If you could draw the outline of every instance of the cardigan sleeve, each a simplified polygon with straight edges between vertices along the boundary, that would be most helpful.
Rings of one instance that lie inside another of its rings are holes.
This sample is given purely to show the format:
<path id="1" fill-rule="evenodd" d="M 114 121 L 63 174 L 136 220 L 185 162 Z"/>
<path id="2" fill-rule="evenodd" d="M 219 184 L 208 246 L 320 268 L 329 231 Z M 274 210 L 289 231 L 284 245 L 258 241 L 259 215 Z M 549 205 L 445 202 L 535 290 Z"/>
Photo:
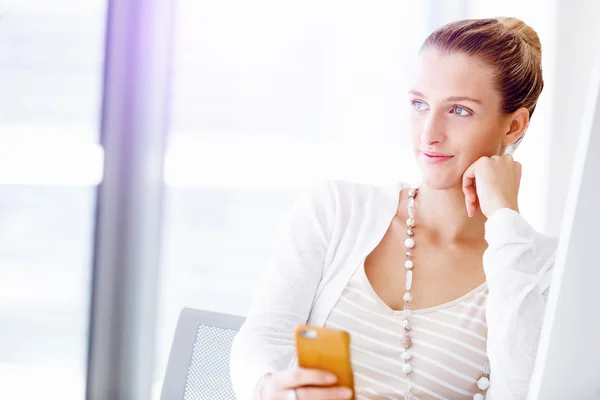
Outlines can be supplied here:
<path id="1" fill-rule="evenodd" d="M 333 183 L 328 181 L 319 184 L 305 192 L 296 199 L 286 229 L 278 242 L 273 258 L 265 273 L 255 296 L 246 320 L 233 342 L 230 358 L 230 373 L 234 391 L 238 400 L 257 400 L 257 385 L 266 374 L 286 369 L 294 356 L 295 349 L 294 330 L 297 325 L 306 323 L 308 319 L 322 274 L 326 254 L 331 236 L 331 228 L 335 214 L 335 208 L 332 187 Z"/>
<path id="2" fill-rule="evenodd" d="M 486 222 L 485 235 L 488 246 L 483 258 L 485 272 L 489 290 L 486 309 L 488 329 L 487 351 L 490 363 L 490 385 L 485 399 L 501 400 L 526 399 L 535 363 L 537 351 L 545 310 L 557 245 L 557 240 L 538 233 L 515 211 L 506 208 L 497 211 Z"/>

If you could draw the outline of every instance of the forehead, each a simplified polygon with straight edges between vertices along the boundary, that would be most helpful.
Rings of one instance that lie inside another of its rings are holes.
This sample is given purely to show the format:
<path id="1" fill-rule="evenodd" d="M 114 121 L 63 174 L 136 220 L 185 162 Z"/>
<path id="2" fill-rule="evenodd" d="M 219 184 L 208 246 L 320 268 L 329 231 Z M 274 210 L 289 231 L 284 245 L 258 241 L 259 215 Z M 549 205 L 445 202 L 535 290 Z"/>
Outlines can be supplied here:
<path id="1" fill-rule="evenodd" d="M 416 90 L 433 99 L 442 99 L 453 96 L 466 96 L 481 100 L 484 104 L 492 102 L 498 102 L 499 96 L 493 85 L 493 75 L 491 69 L 476 58 L 462 53 L 453 53 L 445 54 L 433 49 L 422 51 L 418 58 L 414 75 L 412 89 Z"/>

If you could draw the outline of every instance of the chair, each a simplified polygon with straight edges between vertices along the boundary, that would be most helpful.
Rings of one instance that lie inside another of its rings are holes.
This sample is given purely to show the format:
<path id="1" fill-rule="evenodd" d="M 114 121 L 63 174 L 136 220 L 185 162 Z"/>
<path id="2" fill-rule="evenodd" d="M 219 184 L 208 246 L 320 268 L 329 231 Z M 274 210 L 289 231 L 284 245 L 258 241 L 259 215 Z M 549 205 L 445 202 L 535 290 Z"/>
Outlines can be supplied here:
<path id="1" fill-rule="evenodd" d="M 235 400 L 229 373 L 229 360 L 232 341 L 245 320 L 243 317 L 187 308 L 184 308 L 180 315 L 169 357 L 160 400 Z"/>

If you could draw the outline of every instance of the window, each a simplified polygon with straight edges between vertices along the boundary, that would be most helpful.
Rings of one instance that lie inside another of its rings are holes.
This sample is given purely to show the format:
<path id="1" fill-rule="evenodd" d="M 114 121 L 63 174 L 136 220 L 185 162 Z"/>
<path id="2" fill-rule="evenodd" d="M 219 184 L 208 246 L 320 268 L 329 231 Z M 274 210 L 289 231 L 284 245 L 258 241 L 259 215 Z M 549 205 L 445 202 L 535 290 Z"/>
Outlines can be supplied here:
<path id="1" fill-rule="evenodd" d="M 179 312 L 184 306 L 245 316 L 261 275 L 271 256 L 276 237 L 298 191 L 321 179 L 343 179 L 366 182 L 391 183 L 416 177 L 411 155 L 408 150 L 402 110 L 408 110 L 407 92 L 413 57 L 425 36 L 427 5 L 409 8 L 398 2 L 368 3 L 326 2 L 205 2 L 181 1 L 177 17 L 171 130 L 165 168 L 166 192 L 161 300 L 159 310 L 156 382 L 160 386 Z"/>
<path id="2" fill-rule="evenodd" d="M 102 176 L 102 153 L 97 143 L 100 106 L 105 12 L 105 1 L 96 0 L 83 2 L 73 0 L 45 3 L 29 0 L 3 0 L 0 9 L 0 153 L 0 326 L 9 328 L 0 330 L 0 398 L 25 400 L 42 398 L 81 399 L 84 395 L 95 189 Z"/>

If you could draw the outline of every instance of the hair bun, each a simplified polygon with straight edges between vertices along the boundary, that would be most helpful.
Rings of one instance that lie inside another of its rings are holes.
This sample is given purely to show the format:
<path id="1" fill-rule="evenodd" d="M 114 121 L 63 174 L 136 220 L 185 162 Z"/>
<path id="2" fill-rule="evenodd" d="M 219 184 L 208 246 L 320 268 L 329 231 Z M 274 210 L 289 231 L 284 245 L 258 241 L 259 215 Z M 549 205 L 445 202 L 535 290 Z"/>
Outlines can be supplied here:
<path id="1" fill-rule="evenodd" d="M 530 46 L 536 54 L 541 58 L 542 49 L 541 48 L 541 43 L 538 34 L 529 26 L 522 21 L 516 18 L 510 17 L 501 17 L 496 19 L 507 29 L 522 38 L 522 40 Z"/>

